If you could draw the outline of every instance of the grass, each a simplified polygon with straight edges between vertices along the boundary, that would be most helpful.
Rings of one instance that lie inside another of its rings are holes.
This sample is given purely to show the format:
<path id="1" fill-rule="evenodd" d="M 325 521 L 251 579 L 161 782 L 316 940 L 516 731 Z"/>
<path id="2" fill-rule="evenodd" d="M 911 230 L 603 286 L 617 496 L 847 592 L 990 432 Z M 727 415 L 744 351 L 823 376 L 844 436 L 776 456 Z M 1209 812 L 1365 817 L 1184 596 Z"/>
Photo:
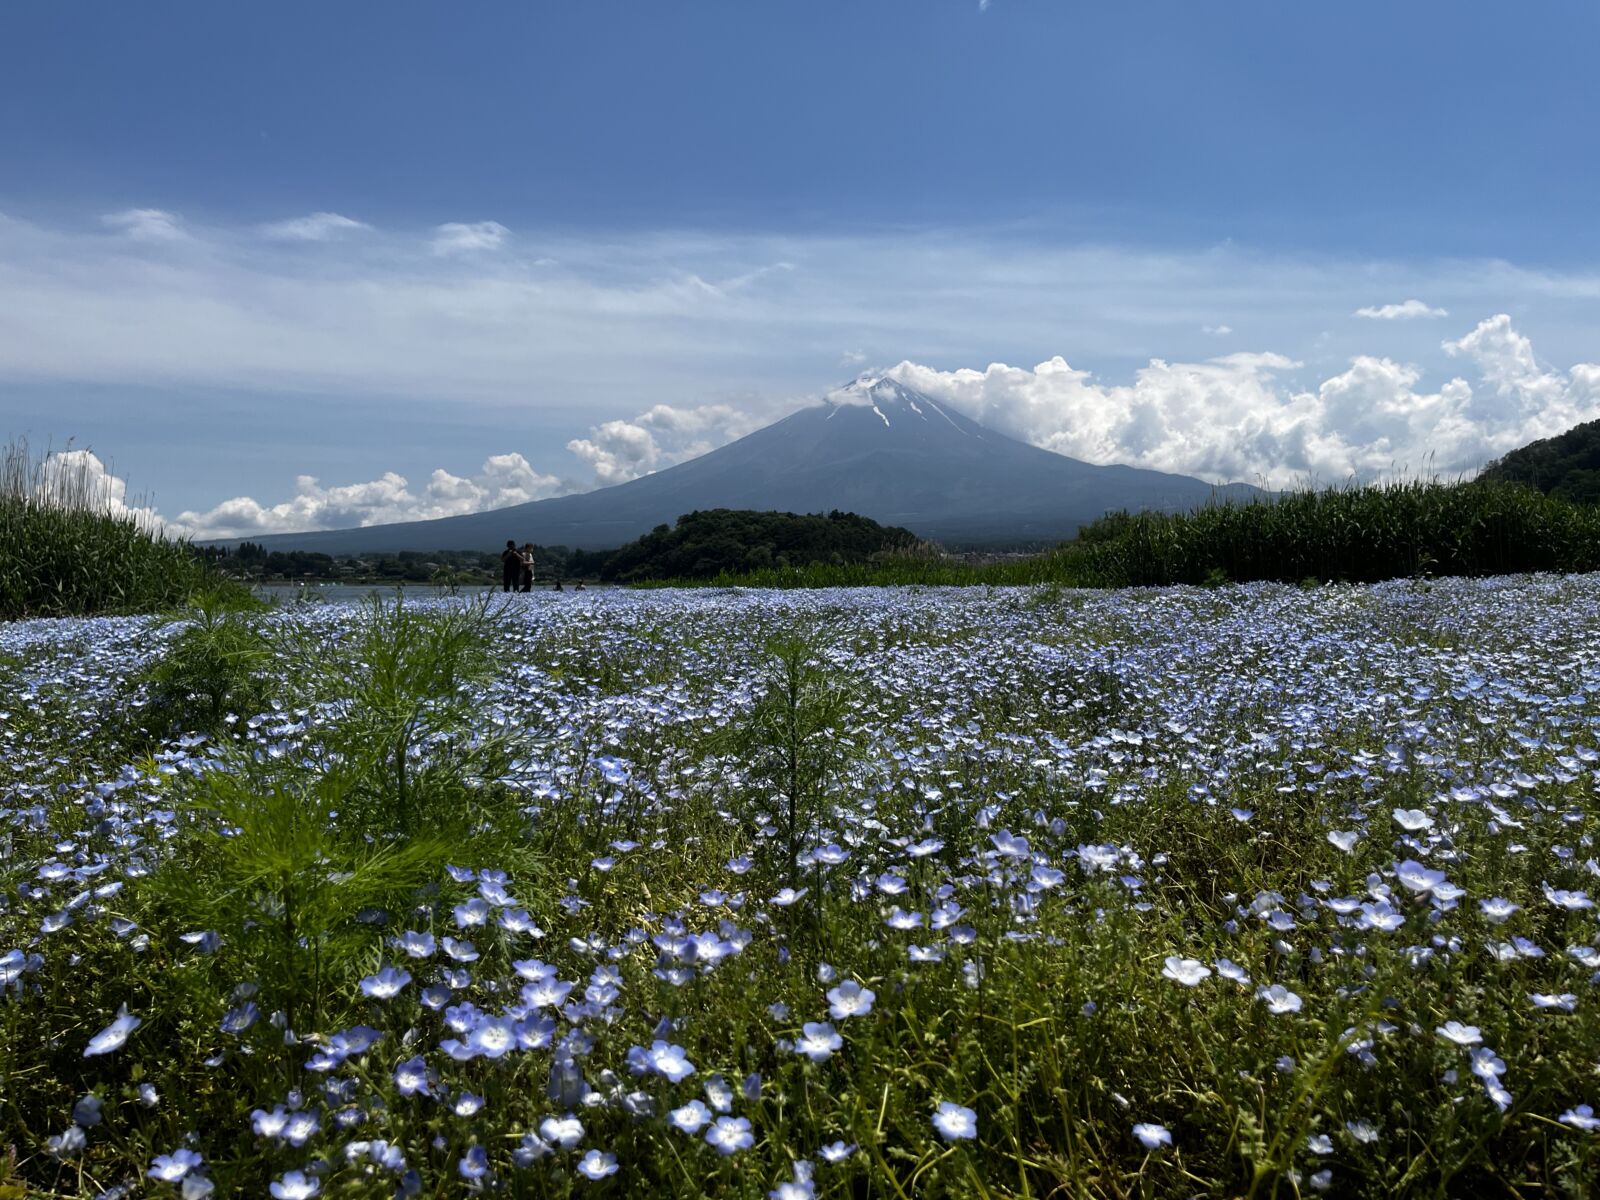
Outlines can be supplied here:
<path id="1" fill-rule="evenodd" d="M 771 569 L 699 580 L 666 581 L 656 586 L 795 588 L 867 586 L 1008 586 L 1050 584 L 1072 587 L 1114 587 L 1266 581 L 1368 582 L 1418 576 L 1483 576 L 1545 571 L 1583 572 L 1600 568 L 1600 507 L 1575 504 L 1517 484 L 1494 481 L 1454 484 L 1431 481 L 1406 482 L 1291 492 L 1271 500 L 1219 504 L 1184 513 L 1115 513 L 1083 529 L 1077 540 L 1045 554 L 983 565 L 915 557 L 891 557 L 878 564 Z"/>
<path id="2" fill-rule="evenodd" d="M 1546 579 L 1318 588 L 821 592 L 778 596 L 609 593 L 501 608 L 448 601 L 330 605 L 243 618 L 251 653 L 213 656 L 207 618 L 0 630 L 0 668 L 19 697 L 0 723 L 12 784 L 0 813 L 0 1185 L 35 1195 L 178 1194 L 145 1174 L 180 1147 L 202 1155 L 190 1174 L 222 1194 L 445 1195 L 493 1187 L 510 1195 L 1139 1197 L 1177 1195 L 1592 1195 L 1597 1136 L 1581 1127 L 1600 1039 L 1593 879 L 1600 580 Z M 106 719 L 163 687 L 162 663 L 194 657 L 227 675 L 223 689 L 189 688 L 159 737 Z M 729 1155 L 682 1129 L 697 1102 L 727 1123 Z M 84 1056 L 123 1007 L 140 1022 L 120 1049 Z M 971 1111 L 975 1137 L 942 1134 L 931 1119 L 941 1103 Z M 1147 1122 L 1172 1138 L 1149 1149 L 1133 1131 Z"/>
<path id="3" fill-rule="evenodd" d="M 222 579 L 182 541 L 173 541 L 142 527 L 136 518 L 116 509 L 104 489 L 104 478 L 79 451 L 36 457 L 24 441 L 12 441 L 0 451 L 0 620 L 45 616 L 149 612 L 186 602 L 203 593 L 228 597 L 234 604 L 248 601 L 247 589 Z"/>

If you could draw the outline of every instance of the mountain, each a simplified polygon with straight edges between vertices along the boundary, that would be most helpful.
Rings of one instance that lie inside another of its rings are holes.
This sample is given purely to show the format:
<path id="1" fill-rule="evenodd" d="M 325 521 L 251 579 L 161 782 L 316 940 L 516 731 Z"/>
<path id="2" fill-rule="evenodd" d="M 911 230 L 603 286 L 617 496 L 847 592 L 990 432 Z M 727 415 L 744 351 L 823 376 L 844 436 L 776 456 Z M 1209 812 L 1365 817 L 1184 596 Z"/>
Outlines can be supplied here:
<path id="1" fill-rule="evenodd" d="M 1187 509 L 1220 497 L 1241 498 L 1263 494 L 1249 485 L 1233 484 L 1218 488 L 1199 479 L 1124 466 L 1095 466 L 1020 442 L 967 418 L 937 400 L 886 377 L 863 376 L 826 400 L 695 459 L 617 486 L 477 514 L 364 528 L 252 537 L 269 550 L 301 549 L 335 554 L 500 547 L 508 538 L 590 549 L 614 548 L 688 512 L 714 508 L 816 512 L 847 510 L 955 546 L 1060 541 L 1111 509 Z"/>
<path id="2" fill-rule="evenodd" d="M 1582 423 L 1555 437 L 1538 440 L 1511 452 L 1485 467 L 1479 478 L 1525 483 L 1543 492 L 1579 503 L 1600 503 L 1600 420 Z"/>

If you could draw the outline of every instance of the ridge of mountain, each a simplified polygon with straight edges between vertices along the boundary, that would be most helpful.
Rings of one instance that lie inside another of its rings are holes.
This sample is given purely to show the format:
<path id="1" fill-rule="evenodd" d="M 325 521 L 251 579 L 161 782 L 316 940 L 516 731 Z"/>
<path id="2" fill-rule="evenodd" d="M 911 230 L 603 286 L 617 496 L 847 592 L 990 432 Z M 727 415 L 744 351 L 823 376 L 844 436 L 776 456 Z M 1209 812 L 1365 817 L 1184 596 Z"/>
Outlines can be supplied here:
<path id="1" fill-rule="evenodd" d="M 619 546 L 687 512 L 715 508 L 808 512 L 851 511 L 947 544 L 966 545 L 1055 541 L 1072 537 L 1079 527 L 1114 509 L 1185 509 L 1219 498 L 1244 498 L 1264 493 L 1248 484 L 1215 486 L 1195 478 L 1120 465 L 1093 465 L 1010 438 L 895 380 L 869 374 L 830 394 L 828 398 L 704 455 L 623 484 L 456 517 L 345 529 L 249 537 L 270 550 L 308 550 L 335 554 L 497 548 L 507 539 L 596 550 Z"/>

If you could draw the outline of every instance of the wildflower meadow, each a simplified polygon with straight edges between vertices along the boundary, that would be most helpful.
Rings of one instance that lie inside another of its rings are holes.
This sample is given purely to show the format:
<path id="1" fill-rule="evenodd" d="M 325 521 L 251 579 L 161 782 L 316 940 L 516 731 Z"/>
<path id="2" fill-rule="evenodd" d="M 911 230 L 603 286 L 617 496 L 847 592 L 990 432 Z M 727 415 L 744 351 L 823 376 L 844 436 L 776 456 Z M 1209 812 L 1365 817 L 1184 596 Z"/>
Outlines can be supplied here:
<path id="1" fill-rule="evenodd" d="M 1600 1173 L 1600 850 L 1600 576 L 1524 576 L 1297 588 L 1275 584 L 1083 592 L 1061 588 L 619 591 L 244 609 L 206 599 L 174 616 L 39 620 L 0 625 L 0 1196 L 643 1196 L 722 1197 L 1589 1196 Z"/>

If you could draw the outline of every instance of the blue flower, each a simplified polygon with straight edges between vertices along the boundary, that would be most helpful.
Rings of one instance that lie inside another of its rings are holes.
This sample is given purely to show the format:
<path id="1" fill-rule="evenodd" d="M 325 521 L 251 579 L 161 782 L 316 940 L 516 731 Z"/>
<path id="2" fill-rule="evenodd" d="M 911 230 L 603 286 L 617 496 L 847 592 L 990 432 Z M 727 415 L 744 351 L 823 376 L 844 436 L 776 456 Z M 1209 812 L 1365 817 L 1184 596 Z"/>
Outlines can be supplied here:
<path id="1" fill-rule="evenodd" d="M 754 1137 L 751 1131 L 751 1124 L 748 1119 L 722 1116 L 706 1131 L 704 1140 L 722 1155 L 731 1155 L 754 1144 Z"/>
<path id="2" fill-rule="evenodd" d="M 938 1105 L 932 1118 L 932 1124 L 939 1135 L 947 1141 L 969 1140 L 977 1137 L 977 1114 L 973 1109 L 942 1100 Z"/>
<path id="3" fill-rule="evenodd" d="M 590 1180 L 598 1180 L 616 1173 L 619 1169 L 615 1155 L 590 1149 L 577 1165 L 576 1170 Z"/>
<path id="4" fill-rule="evenodd" d="M 133 1031 L 140 1027 L 142 1021 L 139 1017 L 129 1014 L 125 1003 L 119 1010 L 118 1016 L 107 1026 L 91 1038 L 84 1052 L 83 1057 L 96 1056 L 116 1051 L 124 1045 Z"/>
<path id="5" fill-rule="evenodd" d="M 403 969 L 386 965 L 377 974 L 363 978 L 360 984 L 361 991 L 367 996 L 381 1000 L 392 998 L 413 980 L 411 974 Z"/>
<path id="6" fill-rule="evenodd" d="M 202 1155 L 185 1148 L 180 1148 L 167 1155 L 160 1155 L 153 1159 L 151 1167 L 147 1173 L 150 1178 L 169 1183 L 179 1182 L 202 1163 Z"/>
<path id="7" fill-rule="evenodd" d="M 290 1170 L 281 1179 L 271 1182 L 269 1190 L 274 1200 L 309 1200 L 321 1191 L 320 1181 L 299 1170 Z"/>

